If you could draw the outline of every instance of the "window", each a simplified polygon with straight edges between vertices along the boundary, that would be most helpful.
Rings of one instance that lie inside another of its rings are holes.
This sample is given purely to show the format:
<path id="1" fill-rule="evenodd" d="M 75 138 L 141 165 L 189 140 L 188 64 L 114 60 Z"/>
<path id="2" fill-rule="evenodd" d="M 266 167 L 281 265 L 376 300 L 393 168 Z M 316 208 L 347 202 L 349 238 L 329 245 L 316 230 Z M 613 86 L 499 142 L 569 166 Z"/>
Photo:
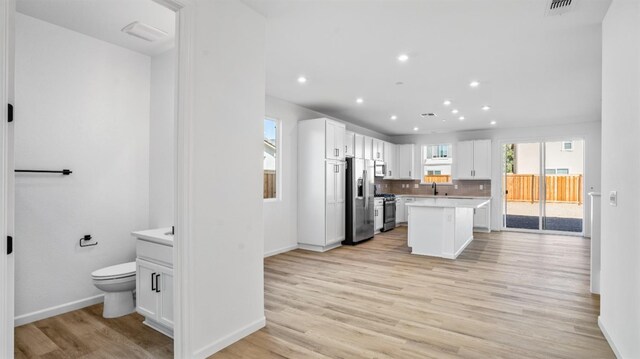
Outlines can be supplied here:
<path id="1" fill-rule="evenodd" d="M 545 173 L 548 175 L 551 174 L 564 175 L 569 174 L 569 169 L 567 168 L 559 168 L 557 169 L 545 169 Z"/>
<path id="2" fill-rule="evenodd" d="M 452 165 L 452 144 L 437 144 L 435 145 L 427 145 L 422 147 L 423 172 L 422 183 L 430 183 L 434 182 L 439 183 L 451 183 Z"/>
<path id="3" fill-rule="evenodd" d="M 278 179 L 277 173 L 279 168 L 279 157 L 278 153 L 279 147 L 279 123 L 276 119 L 264 118 L 264 145 L 263 174 L 263 199 L 277 199 Z"/>
<path id="4" fill-rule="evenodd" d="M 561 151 L 573 151 L 573 141 L 564 141 L 562 142 L 561 143 Z"/>

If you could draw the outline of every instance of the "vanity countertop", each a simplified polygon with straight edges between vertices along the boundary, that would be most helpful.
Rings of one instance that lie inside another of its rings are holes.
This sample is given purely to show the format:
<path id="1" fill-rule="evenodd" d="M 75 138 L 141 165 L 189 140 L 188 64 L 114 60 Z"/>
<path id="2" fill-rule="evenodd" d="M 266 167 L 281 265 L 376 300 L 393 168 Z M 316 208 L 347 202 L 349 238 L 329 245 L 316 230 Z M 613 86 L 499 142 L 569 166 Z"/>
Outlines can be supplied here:
<path id="1" fill-rule="evenodd" d="M 174 237 L 171 233 L 172 230 L 171 227 L 167 227 L 163 228 L 153 229 L 139 231 L 135 231 L 130 234 L 139 239 L 155 243 L 162 245 L 174 247 L 173 246 Z"/>

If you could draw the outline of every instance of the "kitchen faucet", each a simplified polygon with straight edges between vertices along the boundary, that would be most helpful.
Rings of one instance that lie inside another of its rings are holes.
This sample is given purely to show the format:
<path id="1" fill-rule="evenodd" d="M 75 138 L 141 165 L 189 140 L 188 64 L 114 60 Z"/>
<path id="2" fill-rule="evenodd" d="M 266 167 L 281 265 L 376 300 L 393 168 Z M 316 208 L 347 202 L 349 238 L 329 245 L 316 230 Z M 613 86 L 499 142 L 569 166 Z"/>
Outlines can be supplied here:
<path id="1" fill-rule="evenodd" d="M 437 190 L 437 186 L 436 182 L 433 182 L 431 186 L 433 190 L 433 194 L 435 197 L 438 193 Z"/>

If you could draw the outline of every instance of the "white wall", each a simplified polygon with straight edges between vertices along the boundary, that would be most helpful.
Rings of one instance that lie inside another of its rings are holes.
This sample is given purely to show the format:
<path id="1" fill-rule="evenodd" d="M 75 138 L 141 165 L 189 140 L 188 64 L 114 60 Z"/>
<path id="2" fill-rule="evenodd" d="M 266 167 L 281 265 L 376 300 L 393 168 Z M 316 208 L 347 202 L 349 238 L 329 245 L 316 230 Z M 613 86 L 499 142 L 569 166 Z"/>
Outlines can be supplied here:
<path id="1" fill-rule="evenodd" d="M 619 358 L 640 358 L 640 200 L 640 187 L 638 183 L 640 176 L 640 159 L 637 154 L 640 135 L 640 3 L 636 0 L 614 0 L 603 22 L 603 59 L 602 174 L 601 281 L 601 300 L 600 325 Z M 609 191 L 618 191 L 618 207 L 611 207 L 608 202 Z"/>
<path id="2" fill-rule="evenodd" d="M 149 159 L 149 228 L 169 227 L 174 225 L 175 191 L 175 74 L 175 50 L 170 50 L 151 58 L 150 118 Z"/>
<path id="3" fill-rule="evenodd" d="M 263 261 L 264 250 L 263 199 L 263 122 L 265 111 L 265 19 L 238 0 L 196 0 L 183 11 L 194 14 L 195 22 L 191 25 L 180 22 L 193 30 L 194 38 L 189 46 L 193 55 L 193 66 L 190 70 L 194 83 L 180 95 L 182 100 L 187 92 L 193 96 L 185 105 L 192 114 L 191 120 L 180 124 L 178 135 L 185 139 L 189 155 L 181 165 L 187 166 L 185 182 L 179 191 L 178 204 L 188 207 L 188 221 L 183 228 L 178 222 L 177 243 L 182 232 L 189 234 L 183 245 L 188 259 L 178 270 L 185 269 L 185 275 L 178 288 L 183 310 L 182 327 L 178 325 L 178 334 L 184 342 L 175 357 L 205 357 L 260 328 L 265 324 L 264 310 Z M 183 154 L 181 145 L 177 153 Z M 178 246 L 178 254 L 183 250 Z"/>
<path id="4" fill-rule="evenodd" d="M 36 174 L 17 174 L 15 189 L 16 316 L 26 316 L 22 320 L 31 320 L 29 313 L 98 295 L 100 291 L 92 284 L 90 272 L 106 266 L 131 261 L 135 258 L 134 242 L 129 232 L 148 227 L 149 66 L 148 57 L 24 15 L 16 14 L 16 39 L 15 162 L 18 169 L 72 169 L 71 176 Z M 78 241 L 84 234 L 91 234 L 100 245 L 88 248 L 79 248 Z"/>
<path id="5" fill-rule="evenodd" d="M 429 144 L 439 144 L 450 143 L 454 144 L 459 141 L 478 139 L 492 139 L 492 144 L 492 216 L 491 225 L 493 230 L 500 230 L 502 226 L 501 180 L 502 172 L 501 160 L 502 156 L 502 145 L 506 143 L 531 140 L 542 141 L 552 141 L 574 139 L 585 139 L 585 192 L 596 191 L 600 190 L 600 164 L 601 136 L 600 122 L 588 122 L 579 124 L 552 126 L 547 127 L 513 128 L 458 132 L 428 135 L 418 135 L 396 136 L 392 138 L 394 143 L 416 143 L 415 151 L 416 169 L 420 164 L 421 158 L 420 154 L 421 146 Z M 585 195 L 585 232 L 588 236 L 590 232 L 590 204 Z M 455 145 L 453 151 L 453 159 L 455 163 Z"/>
<path id="6" fill-rule="evenodd" d="M 265 256 L 280 253 L 297 247 L 297 145 L 297 121 L 323 117 L 332 118 L 324 114 L 299 106 L 278 98 L 266 95 L 266 116 L 272 118 L 280 120 L 281 126 L 281 144 L 282 148 L 280 152 L 281 158 L 280 176 L 282 181 L 280 195 L 277 200 L 268 200 L 264 202 L 264 218 Z M 389 141 L 389 137 L 376 132 L 333 118 L 336 120 L 345 123 L 348 130 Z"/>

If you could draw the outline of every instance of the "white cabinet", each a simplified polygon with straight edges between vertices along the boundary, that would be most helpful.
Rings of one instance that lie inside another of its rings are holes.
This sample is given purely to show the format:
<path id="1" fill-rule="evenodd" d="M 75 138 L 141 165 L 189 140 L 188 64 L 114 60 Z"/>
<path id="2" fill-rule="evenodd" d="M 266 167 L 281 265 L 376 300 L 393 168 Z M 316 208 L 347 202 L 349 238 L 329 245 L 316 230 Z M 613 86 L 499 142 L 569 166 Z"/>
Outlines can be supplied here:
<path id="1" fill-rule="evenodd" d="M 145 324 L 169 336 L 173 335 L 173 297 L 174 293 L 173 286 L 173 268 L 138 258 L 136 261 L 137 266 L 136 285 L 136 306 L 137 312 L 145 317 Z"/>
<path id="2" fill-rule="evenodd" d="M 489 203 L 482 207 L 475 209 L 474 208 L 473 225 L 474 229 L 486 232 L 490 232 L 490 228 L 491 228 L 490 224 L 491 218 L 490 214 L 491 202 Z"/>
<path id="3" fill-rule="evenodd" d="M 345 160 L 345 144 L 344 146 L 345 138 L 345 125 L 331 120 L 324 119 L 326 128 L 325 143 L 325 155 L 326 159 Z"/>
<path id="4" fill-rule="evenodd" d="M 414 153 L 415 144 L 404 144 L 402 145 L 396 145 L 397 159 L 397 172 L 398 176 L 395 178 L 404 179 L 414 179 L 419 176 L 414 169 L 415 163 L 414 159 L 415 151 Z"/>
<path id="5" fill-rule="evenodd" d="M 366 136 L 364 136 L 364 159 L 372 160 L 376 160 L 375 159 L 373 152 L 373 138 Z"/>
<path id="6" fill-rule="evenodd" d="M 398 196 L 397 198 L 396 196 L 396 224 L 406 222 L 406 214 L 405 201 L 405 197 Z"/>
<path id="7" fill-rule="evenodd" d="M 372 151 L 373 159 L 377 161 L 384 161 L 384 141 L 379 140 L 374 138 L 373 140 L 372 138 Z"/>
<path id="8" fill-rule="evenodd" d="M 337 132 L 341 132 L 342 144 L 340 148 L 344 149 L 344 126 L 329 119 L 321 118 L 320 119 L 306 120 L 298 122 L 298 240 L 300 248 L 318 251 L 325 251 L 339 246 L 345 235 L 345 162 L 341 159 L 328 157 L 334 153 L 326 150 L 334 147 L 335 140 L 331 140 Z M 340 125 L 342 130 L 338 129 L 335 124 Z M 344 150 L 339 152 L 344 156 Z"/>
<path id="9" fill-rule="evenodd" d="M 354 137 L 354 157 L 359 158 L 365 158 L 365 136 L 359 134 L 355 134 Z"/>
<path id="10" fill-rule="evenodd" d="M 401 221 L 404 222 L 408 222 L 409 212 L 409 210 L 407 206 L 409 204 L 415 203 L 416 199 L 412 197 L 405 197 L 404 200 L 403 216 L 401 217 Z"/>
<path id="11" fill-rule="evenodd" d="M 345 147 L 344 145 L 345 151 L 345 156 L 348 157 L 355 157 L 355 133 L 350 131 L 345 131 Z"/>
<path id="12" fill-rule="evenodd" d="M 337 161 L 326 161 L 326 176 L 325 180 L 326 186 L 326 200 L 325 215 L 326 221 L 325 225 L 326 235 L 326 245 L 330 245 L 338 243 L 345 239 L 345 204 L 345 182 L 346 178 L 345 173 L 345 162 Z"/>
<path id="13" fill-rule="evenodd" d="M 386 168 L 385 179 L 393 179 L 397 177 L 396 145 L 384 141 L 384 160 Z"/>
<path id="14" fill-rule="evenodd" d="M 456 179 L 466 179 L 489 180 L 491 179 L 491 140 L 477 140 L 473 141 L 464 141 L 458 142 L 454 160 L 456 164 Z"/>
<path id="15" fill-rule="evenodd" d="M 382 199 L 375 199 L 374 212 L 374 229 L 375 233 L 379 233 L 382 229 L 384 224 L 384 203 Z"/>

